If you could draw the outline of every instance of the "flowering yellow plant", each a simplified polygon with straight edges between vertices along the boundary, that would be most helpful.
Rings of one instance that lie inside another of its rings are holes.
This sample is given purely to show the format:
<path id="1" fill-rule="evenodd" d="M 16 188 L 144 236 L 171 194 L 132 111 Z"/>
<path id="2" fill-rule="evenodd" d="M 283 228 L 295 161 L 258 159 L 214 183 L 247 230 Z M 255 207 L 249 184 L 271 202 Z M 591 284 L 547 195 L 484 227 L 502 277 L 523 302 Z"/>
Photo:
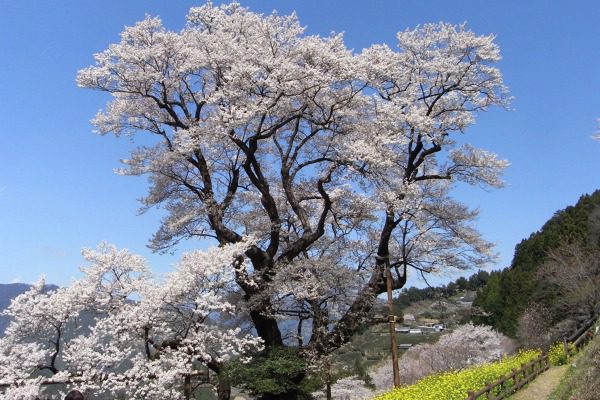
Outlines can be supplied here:
<path id="1" fill-rule="evenodd" d="M 568 360 L 568 356 L 565 352 L 564 345 L 562 342 L 557 342 L 551 346 L 548 353 L 549 361 L 553 366 L 557 366 L 566 364 Z M 577 350 L 573 343 L 569 343 L 568 346 L 569 352 L 572 354 Z"/>
<path id="2" fill-rule="evenodd" d="M 504 358 L 498 361 L 457 371 L 431 375 L 420 380 L 413 385 L 398 388 L 375 398 L 375 400 L 464 400 L 469 390 L 476 391 L 484 387 L 489 383 L 493 382 L 512 371 L 521 367 L 521 365 L 533 360 L 542 353 L 536 350 L 526 350 L 514 356 Z"/>

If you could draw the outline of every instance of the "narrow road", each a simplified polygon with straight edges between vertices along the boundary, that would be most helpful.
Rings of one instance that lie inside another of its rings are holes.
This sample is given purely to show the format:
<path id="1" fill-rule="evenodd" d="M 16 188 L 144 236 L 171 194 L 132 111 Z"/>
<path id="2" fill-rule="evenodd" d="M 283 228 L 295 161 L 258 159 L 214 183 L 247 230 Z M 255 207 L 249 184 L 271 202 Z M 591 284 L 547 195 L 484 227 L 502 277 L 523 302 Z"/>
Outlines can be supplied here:
<path id="1" fill-rule="evenodd" d="M 540 375 L 524 389 L 521 390 L 510 397 L 510 400 L 546 400 L 548 397 L 554 390 L 557 386 L 565 372 L 566 372 L 567 366 L 562 366 L 558 367 L 552 367 Z"/>

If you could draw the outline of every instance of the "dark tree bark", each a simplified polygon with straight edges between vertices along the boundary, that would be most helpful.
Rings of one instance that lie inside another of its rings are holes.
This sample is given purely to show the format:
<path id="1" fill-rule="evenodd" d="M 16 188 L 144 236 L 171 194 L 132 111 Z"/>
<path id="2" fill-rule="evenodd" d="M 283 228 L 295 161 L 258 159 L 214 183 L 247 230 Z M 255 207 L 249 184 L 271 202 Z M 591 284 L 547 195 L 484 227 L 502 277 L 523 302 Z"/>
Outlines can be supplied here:
<path id="1" fill-rule="evenodd" d="M 228 373 L 224 368 L 221 368 L 218 374 L 217 395 L 218 400 L 229 400 L 231 395 L 231 385 Z"/>

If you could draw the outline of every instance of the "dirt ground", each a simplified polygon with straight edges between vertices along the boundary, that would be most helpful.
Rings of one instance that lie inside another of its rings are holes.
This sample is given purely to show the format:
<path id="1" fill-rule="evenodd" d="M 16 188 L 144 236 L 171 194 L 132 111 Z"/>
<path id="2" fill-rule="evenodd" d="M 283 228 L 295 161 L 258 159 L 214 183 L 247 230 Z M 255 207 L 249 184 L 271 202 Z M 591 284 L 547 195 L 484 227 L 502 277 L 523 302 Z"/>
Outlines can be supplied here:
<path id="1" fill-rule="evenodd" d="M 559 367 L 553 367 L 543 373 L 525 388 L 511 396 L 509 400 L 546 400 L 551 393 L 553 392 L 567 368 L 567 366 L 561 366 Z"/>

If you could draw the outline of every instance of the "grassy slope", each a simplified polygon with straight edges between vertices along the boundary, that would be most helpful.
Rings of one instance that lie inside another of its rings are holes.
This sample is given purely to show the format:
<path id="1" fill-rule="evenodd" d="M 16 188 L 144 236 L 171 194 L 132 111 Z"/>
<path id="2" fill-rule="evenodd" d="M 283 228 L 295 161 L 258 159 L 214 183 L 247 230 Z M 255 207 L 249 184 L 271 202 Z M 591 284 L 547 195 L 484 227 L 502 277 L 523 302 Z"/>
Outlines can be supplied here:
<path id="1" fill-rule="evenodd" d="M 600 325 L 597 325 L 595 338 L 585 347 L 581 353 L 574 358 L 565 375 L 557 388 L 547 400 L 598 400 L 600 396 Z"/>

